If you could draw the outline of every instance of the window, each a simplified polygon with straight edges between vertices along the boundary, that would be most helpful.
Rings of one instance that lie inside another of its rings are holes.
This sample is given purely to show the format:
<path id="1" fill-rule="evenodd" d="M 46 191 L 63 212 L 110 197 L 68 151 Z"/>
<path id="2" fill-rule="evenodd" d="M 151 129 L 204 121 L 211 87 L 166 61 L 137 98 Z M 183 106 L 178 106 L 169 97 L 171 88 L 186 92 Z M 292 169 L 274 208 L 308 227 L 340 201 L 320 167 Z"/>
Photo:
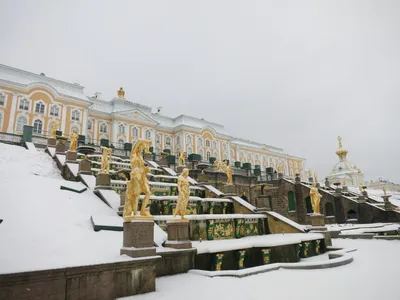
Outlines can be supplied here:
<path id="1" fill-rule="evenodd" d="M 38 102 L 37 104 L 36 102 L 35 111 L 37 113 L 44 114 L 45 106 L 42 102 Z"/>
<path id="2" fill-rule="evenodd" d="M 201 147 L 203 146 L 203 139 L 202 138 L 198 138 L 198 146 L 202 146 Z"/>
<path id="3" fill-rule="evenodd" d="M 33 133 L 42 134 L 42 132 L 43 122 L 40 120 L 35 120 L 34 123 L 33 129 Z"/>
<path id="4" fill-rule="evenodd" d="M 137 138 L 139 135 L 139 131 L 137 127 L 134 127 L 132 131 L 132 134 L 134 138 Z"/>
<path id="5" fill-rule="evenodd" d="M 294 192 L 290 191 L 288 193 L 288 203 L 289 211 L 294 211 L 296 210 L 295 197 Z"/>
<path id="6" fill-rule="evenodd" d="M 188 155 L 192 154 L 192 148 L 190 147 L 189 146 L 187 151 Z"/>
<path id="7" fill-rule="evenodd" d="M 230 159 L 233 161 L 237 160 L 236 159 L 235 154 L 234 156 L 234 152 L 235 151 L 231 150 L 231 155 Z"/>
<path id="8" fill-rule="evenodd" d="M 119 135 L 120 134 L 125 134 L 125 126 L 122 124 L 120 124 L 118 128 Z"/>
<path id="9" fill-rule="evenodd" d="M 166 145 L 171 145 L 171 138 L 170 137 L 166 137 Z"/>
<path id="10" fill-rule="evenodd" d="M 79 121 L 80 117 L 80 112 L 76 110 L 75 110 L 71 112 L 73 113 L 72 114 L 71 119 L 77 121 Z"/>
<path id="11" fill-rule="evenodd" d="M 211 156 L 210 152 L 208 150 L 207 152 L 207 161 L 209 161 Z"/>
<path id="12" fill-rule="evenodd" d="M 151 139 L 151 131 L 150 130 L 146 130 L 145 133 L 145 138 L 147 139 Z"/>
<path id="13" fill-rule="evenodd" d="M 22 99 L 20 100 L 19 109 L 28 111 L 29 109 L 29 101 L 26 99 Z"/>
<path id="14" fill-rule="evenodd" d="M 21 117 L 18 117 L 17 121 L 17 125 L 16 130 L 18 132 L 22 132 L 23 130 L 23 128 L 26 124 L 27 126 L 27 118 L 23 116 L 19 116 Z"/>
<path id="15" fill-rule="evenodd" d="M 159 144 L 161 139 L 160 135 L 157 134 L 156 137 L 156 143 L 158 143 Z"/>
<path id="16" fill-rule="evenodd" d="M 226 151 L 226 143 L 223 143 L 222 147 L 223 151 Z"/>
<path id="17" fill-rule="evenodd" d="M 187 142 L 189 145 L 192 144 L 192 138 L 189 134 L 187 137 Z"/>
<path id="18" fill-rule="evenodd" d="M 294 164 L 295 168 L 298 168 L 298 163 L 296 161 Z"/>
<path id="19" fill-rule="evenodd" d="M 180 137 L 178 136 L 177 135 L 176 140 L 177 145 L 181 144 L 180 143 Z"/>
<path id="20" fill-rule="evenodd" d="M 50 109 L 50 114 L 51 116 L 55 116 L 58 117 L 59 115 L 59 107 L 56 105 L 52 105 Z"/>
<path id="21" fill-rule="evenodd" d="M 213 141 L 213 148 L 216 149 L 217 148 L 217 144 L 216 141 Z"/>
<path id="22" fill-rule="evenodd" d="M 214 152 L 214 156 L 218 161 L 218 156 L 217 152 Z"/>
<path id="23" fill-rule="evenodd" d="M 250 154 L 248 154 L 247 158 L 247 162 L 251 162 L 252 158 Z"/>
<path id="24" fill-rule="evenodd" d="M 88 130 L 92 130 L 92 121 L 89 120 L 87 124 L 87 128 Z"/>
<path id="25" fill-rule="evenodd" d="M 207 138 L 206 141 L 206 147 L 210 147 L 210 142 Z"/>
<path id="26" fill-rule="evenodd" d="M 0 106 L 4 106 L 5 104 L 5 99 L 6 97 L 4 93 L 1 93 L 0 96 Z"/>
<path id="27" fill-rule="evenodd" d="M 289 164 L 291 168 L 292 166 L 292 161 L 289 161 Z"/>
<path id="28" fill-rule="evenodd" d="M 104 123 L 103 122 L 100 126 L 100 132 L 105 133 L 107 133 L 107 125 Z"/>

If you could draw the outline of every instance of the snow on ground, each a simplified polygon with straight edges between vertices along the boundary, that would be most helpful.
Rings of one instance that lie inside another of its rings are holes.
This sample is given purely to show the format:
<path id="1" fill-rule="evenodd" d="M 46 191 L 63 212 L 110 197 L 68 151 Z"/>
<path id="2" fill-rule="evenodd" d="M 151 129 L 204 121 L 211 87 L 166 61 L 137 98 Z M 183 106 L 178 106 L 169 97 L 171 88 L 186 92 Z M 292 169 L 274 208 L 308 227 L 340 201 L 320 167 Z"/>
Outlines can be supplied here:
<path id="1" fill-rule="evenodd" d="M 184 274 L 158 278 L 156 284 L 156 292 L 122 299 L 143 300 L 151 299 L 166 300 L 173 300 L 222 299 L 239 300 L 268 299 L 272 298 L 282 300 L 290 299 L 325 300 L 352 300 L 356 299 L 371 300 L 379 299 L 392 300 L 400 300 L 400 293 L 397 287 L 400 274 L 400 261 L 397 256 L 400 251 L 400 242 L 396 241 L 364 240 L 334 240 L 334 246 L 359 249 L 351 254 L 354 256 L 354 262 L 345 266 L 330 269 L 314 270 L 278 270 L 242 278 L 224 277 L 211 278 L 193 274 Z"/>
<path id="2" fill-rule="evenodd" d="M 51 157 L 42 151 L 31 152 L 22 147 L 8 145 L 0 143 L 0 219 L 4 219 L 0 226 L 0 273 L 7 273 L 33 270 L 119 261 L 130 259 L 119 254 L 122 243 L 122 232 L 93 231 L 90 221 L 90 215 L 94 214 L 98 216 L 115 216 L 115 212 L 89 190 L 80 194 L 69 191 L 60 190 L 60 186 L 65 182 Z"/>

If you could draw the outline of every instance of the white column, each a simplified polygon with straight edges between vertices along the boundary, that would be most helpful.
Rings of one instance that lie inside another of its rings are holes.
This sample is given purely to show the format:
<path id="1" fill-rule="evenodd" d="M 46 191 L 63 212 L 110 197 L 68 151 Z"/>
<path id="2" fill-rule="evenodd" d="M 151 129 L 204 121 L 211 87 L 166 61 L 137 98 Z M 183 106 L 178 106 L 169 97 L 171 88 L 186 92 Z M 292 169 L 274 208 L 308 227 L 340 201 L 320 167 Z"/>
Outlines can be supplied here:
<path id="1" fill-rule="evenodd" d="M 118 124 L 117 122 L 118 121 L 114 120 L 113 119 L 112 124 L 111 138 L 110 144 L 112 143 L 115 147 L 117 143 Z"/>
<path id="2" fill-rule="evenodd" d="M 15 116 L 18 99 L 19 94 L 17 93 L 13 93 L 12 95 L 11 104 L 11 108 L 9 122 L 7 130 L 7 133 L 14 133 L 14 128 L 13 128 Z M 8 99 L 9 101 L 11 100 L 9 99 Z"/>
<path id="3" fill-rule="evenodd" d="M 67 113 L 68 105 L 64 104 L 62 106 L 62 115 L 61 126 L 61 130 L 64 136 L 66 129 L 66 117 Z"/>
<path id="4" fill-rule="evenodd" d="M 89 109 L 85 108 L 83 110 L 83 117 L 82 126 L 81 135 L 84 135 L 86 138 L 87 132 L 88 115 L 88 110 Z"/>
<path id="5" fill-rule="evenodd" d="M 98 121 L 95 117 L 93 124 L 93 143 L 97 144 L 98 134 Z"/>

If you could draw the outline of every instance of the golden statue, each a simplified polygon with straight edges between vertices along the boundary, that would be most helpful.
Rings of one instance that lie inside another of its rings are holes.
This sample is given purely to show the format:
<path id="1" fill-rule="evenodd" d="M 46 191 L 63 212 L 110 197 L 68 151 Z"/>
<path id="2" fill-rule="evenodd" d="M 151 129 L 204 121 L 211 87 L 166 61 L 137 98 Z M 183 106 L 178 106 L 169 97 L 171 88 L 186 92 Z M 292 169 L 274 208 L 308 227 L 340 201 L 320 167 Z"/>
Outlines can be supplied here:
<path id="1" fill-rule="evenodd" d="M 144 192 L 144 198 L 141 205 L 140 216 L 144 217 L 151 218 L 149 210 L 149 202 L 151 193 L 147 178 L 147 174 L 151 169 L 143 163 L 145 163 L 142 156 L 142 152 L 144 151 L 148 152 L 151 145 L 151 140 L 147 140 L 139 139 L 135 144 L 131 152 L 131 168 L 130 179 L 127 185 L 126 198 L 123 215 L 125 221 L 129 221 L 133 211 L 133 218 L 137 218 L 137 213 L 140 195 Z"/>
<path id="2" fill-rule="evenodd" d="M 189 180 L 188 182 L 189 169 L 185 168 L 182 172 L 180 176 L 178 178 L 178 192 L 179 192 L 177 205 L 174 214 L 174 218 L 176 215 L 180 215 L 182 220 L 184 217 L 187 205 L 189 200 L 190 195 Z"/>
<path id="3" fill-rule="evenodd" d="M 214 164 L 218 171 L 224 172 L 227 176 L 227 185 L 231 185 L 233 184 L 232 173 L 233 173 L 231 168 L 225 161 L 221 162 L 219 162 L 215 161 Z"/>
<path id="4" fill-rule="evenodd" d="M 53 122 L 51 126 L 51 131 L 50 129 L 51 134 L 51 138 L 56 139 L 56 136 L 57 126 L 56 122 Z"/>
<path id="5" fill-rule="evenodd" d="M 308 169 L 308 172 L 309 178 L 312 178 L 312 170 L 310 169 Z"/>
<path id="6" fill-rule="evenodd" d="M 345 178 L 344 176 L 343 182 L 343 186 L 346 186 L 347 184 L 346 176 Z"/>
<path id="7" fill-rule="evenodd" d="M 314 214 L 320 214 L 320 200 L 322 196 L 319 192 L 317 186 L 316 188 L 316 183 L 313 183 L 311 188 L 310 189 L 310 195 L 312 207 Z"/>
<path id="8" fill-rule="evenodd" d="M 364 193 L 363 192 L 363 188 L 362 185 L 359 186 L 360 194 Z"/>
<path id="9" fill-rule="evenodd" d="M 125 92 L 122 87 L 117 91 L 117 93 L 119 98 L 124 99 L 125 99 Z"/>
<path id="10" fill-rule="evenodd" d="M 338 138 L 337 138 L 339 142 L 339 148 L 343 148 L 342 143 L 342 137 L 338 136 Z"/>
<path id="11" fill-rule="evenodd" d="M 278 167 L 278 173 L 283 174 L 283 164 L 281 163 L 279 163 L 277 169 Z"/>
<path id="12" fill-rule="evenodd" d="M 186 153 L 182 151 L 180 151 L 180 153 L 178 163 L 179 166 L 185 166 Z"/>
<path id="13" fill-rule="evenodd" d="M 387 196 L 387 192 L 386 187 L 383 187 L 384 196 Z"/>
<path id="14" fill-rule="evenodd" d="M 102 153 L 101 168 L 99 172 L 100 173 L 105 174 L 109 174 L 111 157 L 112 149 L 103 146 L 100 148 L 104 151 Z"/>
<path id="15" fill-rule="evenodd" d="M 78 145 L 78 141 L 79 135 L 76 130 L 77 129 L 74 129 L 70 136 L 70 144 L 69 151 L 73 152 L 77 152 L 76 151 Z"/>

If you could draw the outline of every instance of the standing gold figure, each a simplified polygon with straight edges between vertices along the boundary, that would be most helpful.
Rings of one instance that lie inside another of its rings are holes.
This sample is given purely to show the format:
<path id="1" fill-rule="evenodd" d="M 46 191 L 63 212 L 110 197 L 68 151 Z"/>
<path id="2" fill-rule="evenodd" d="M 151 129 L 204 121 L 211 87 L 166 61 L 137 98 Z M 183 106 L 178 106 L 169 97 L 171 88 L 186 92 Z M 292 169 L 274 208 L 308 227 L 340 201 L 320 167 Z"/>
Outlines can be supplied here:
<path id="1" fill-rule="evenodd" d="M 102 155 L 101 168 L 99 172 L 99 173 L 108 174 L 109 174 L 109 172 L 111 157 L 112 149 L 105 147 L 101 147 L 102 151 L 103 149 Z"/>
<path id="2" fill-rule="evenodd" d="M 117 93 L 119 98 L 124 99 L 125 99 L 125 92 L 122 87 L 117 91 Z"/>
<path id="3" fill-rule="evenodd" d="M 233 184 L 232 175 L 232 170 L 231 168 L 225 161 L 221 162 L 215 161 L 214 164 L 218 171 L 224 172 L 227 176 L 227 185 L 231 185 Z"/>
<path id="4" fill-rule="evenodd" d="M 145 140 L 139 139 L 135 144 L 132 149 L 131 156 L 131 168 L 130 179 L 127 184 L 126 199 L 124 209 L 123 216 L 125 220 L 133 214 L 136 217 L 138 208 L 139 198 L 142 193 L 144 193 L 144 198 L 141 206 L 140 215 L 148 217 L 151 216 L 149 210 L 148 204 L 150 199 L 151 193 L 147 178 L 147 173 L 149 173 L 150 169 L 149 167 L 145 166 L 144 161 L 142 156 L 142 152 L 144 151 L 148 152 L 151 145 L 151 140 Z"/>
<path id="5" fill-rule="evenodd" d="M 314 172 L 314 177 L 315 183 L 318 183 L 318 179 L 317 174 L 318 173 Z"/>
<path id="6" fill-rule="evenodd" d="M 55 139 L 56 137 L 57 126 L 56 122 L 53 122 L 51 126 L 51 138 Z"/>
<path id="7" fill-rule="evenodd" d="M 317 186 L 316 188 L 316 183 L 313 183 L 311 188 L 310 189 L 310 195 L 312 207 L 314 214 L 320 214 L 320 200 L 322 196 L 319 192 Z"/>
<path id="8" fill-rule="evenodd" d="M 70 136 L 70 144 L 69 151 L 73 152 L 77 152 L 76 151 L 77 148 L 79 135 L 75 129 L 74 129 L 71 135 Z"/>
<path id="9" fill-rule="evenodd" d="M 188 182 L 189 169 L 185 168 L 181 174 L 178 179 L 178 192 L 179 190 L 178 200 L 174 216 L 179 215 L 181 216 L 181 219 L 184 219 L 184 216 L 189 199 L 190 195 L 189 180 Z"/>
<path id="10" fill-rule="evenodd" d="M 283 164 L 281 163 L 279 163 L 277 169 L 278 169 L 278 173 L 283 174 Z"/>
<path id="11" fill-rule="evenodd" d="M 186 158 L 186 153 L 182 151 L 180 151 L 180 157 L 179 155 L 178 165 L 181 166 L 185 166 L 185 163 L 184 162 Z"/>
<path id="12" fill-rule="evenodd" d="M 312 178 L 312 170 L 310 169 L 308 169 L 308 174 L 309 178 Z"/>

